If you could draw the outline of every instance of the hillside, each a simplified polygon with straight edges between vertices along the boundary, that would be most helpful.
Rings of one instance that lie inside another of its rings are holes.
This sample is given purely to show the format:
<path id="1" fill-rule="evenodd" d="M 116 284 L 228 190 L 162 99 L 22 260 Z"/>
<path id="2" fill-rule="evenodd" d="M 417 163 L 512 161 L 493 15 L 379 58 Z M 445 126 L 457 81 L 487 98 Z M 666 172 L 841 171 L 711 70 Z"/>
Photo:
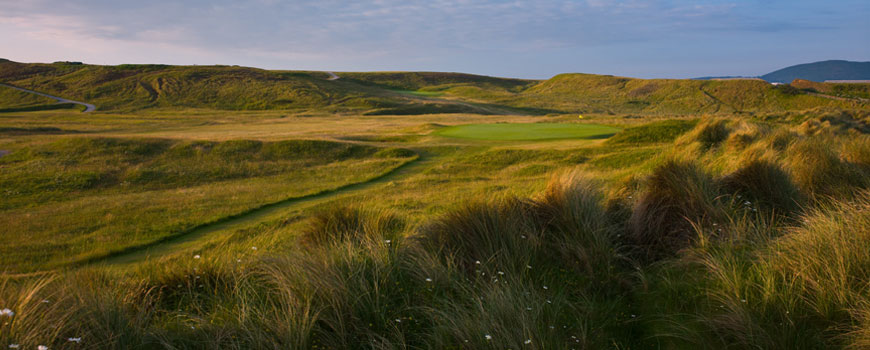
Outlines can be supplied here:
<path id="1" fill-rule="evenodd" d="M 303 112 L 340 113 L 375 115 L 411 115 L 444 113 L 491 114 L 521 114 L 532 115 L 578 113 L 681 115 L 704 113 L 730 113 L 779 112 L 820 107 L 863 108 L 867 103 L 856 100 L 827 98 L 798 90 L 772 86 L 761 80 L 723 80 L 713 81 L 658 79 L 650 80 L 587 74 L 562 74 L 545 81 L 500 78 L 458 73 L 402 72 L 340 73 L 341 79 L 329 81 L 327 73 L 304 71 L 276 71 L 234 66 L 193 66 L 137 65 L 102 66 L 65 62 L 49 64 L 29 64 L 6 61 L 0 63 L 0 82 L 95 104 L 101 111 L 120 112 L 153 109 L 280 110 Z M 33 104 L 26 96 L 15 95 L 3 103 L 12 106 Z"/>
<path id="2" fill-rule="evenodd" d="M 713 81 L 658 79 L 649 80 L 586 74 L 562 74 L 535 85 L 519 93 L 488 96 L 498 103 L 518 107 L 551 109 L 571 113 L 600 113 L 675 114 L 758 112 L 774 112 L 812 108 L 820 106 L 843 107 L 855 106 L 853 102 L 832 100 L 778 88 L 759 80 L 729 80 Z M 473 98 L 478 96 L 465 94 L 466 91 L 451 91 L 457 94 Z"/>
<path id="3" fill-rule="evenodd" d="M 781 69 L 761 76 L 761 78 L 769 82 L 790 83 L 796 79 L 800 79 L 818 82 L 823 82 L 827 80 L 870 80 L 870 62 L 853 62 L 841 60 L 824 61 L 797 65 Z"/>

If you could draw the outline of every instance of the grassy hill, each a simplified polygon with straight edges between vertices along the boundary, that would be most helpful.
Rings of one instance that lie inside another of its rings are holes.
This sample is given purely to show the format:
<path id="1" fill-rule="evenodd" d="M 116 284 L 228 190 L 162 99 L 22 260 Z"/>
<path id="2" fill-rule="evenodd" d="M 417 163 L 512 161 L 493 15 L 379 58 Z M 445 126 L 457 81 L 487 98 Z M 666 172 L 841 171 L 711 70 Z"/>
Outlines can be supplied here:
<path id="1" fill-rule="evenodd" d="M 785 83 L 791 82 L 796 79 L 801 79 L 819 82 L 830 80 L 870 80 L 870 62 L 853 62 L 841 60 L 830 60 L 792 66 L 775 71 L 760 77 L 767 81 Z"/>
<path id="2" fill-rule="evenodd" d="M 870 99 L 870 83 L 822 83 L 799 79 L 795 79 L 790 85 L 796 88 L 811 92 L 817 92 L 839 97 L 847 98 Z"/>
<path id="3" fill-rule="evenodd" d="M 833 106 L 844 107 L 850 105 L 842 101 L 832 101 L 819 97 L 787 91 L 758 80 L 733 80 L 711 81 L 658 79 L 650 80 L 586 74 L 562 74 L 535 85 L 517 94 L 504 94 L 496 98 L 498 102 L 513 106 L 548 108 L 565 112 L 588 113 L 685 114 L 751 112 L 768 112 L 805 109 L 821 106 Z"/>
<path id="4" fill-rule="evenodd" d="M 501 78 L 455 73 L 407 72 L 340 73 L 341 79 L 329 81 L 326 73 L 301 71 L 274 71 L 234 66 L 192 66 L 136 65 L 101 66 L 62 62 L 50 64 L 28 64 L 6 61 L 0 63 L 0 81 L 22 87 L 96 104 L 103 111 L 130 111 L 154 108 L 199 108 L 225 110 L 286 110 L 391 115 L 450 113 L 493 114 L 517 114 L 584 113 L 678 115 L 710 113 L 777 112 L 823 107 L 856 108 L 856 102 L 831 99 L 792 89 L 777 88 L 759 80 L 731 80 L 713 81 L 656 79 L 650 80 L 587 74 L 563 74 L 544 81 Z"/>

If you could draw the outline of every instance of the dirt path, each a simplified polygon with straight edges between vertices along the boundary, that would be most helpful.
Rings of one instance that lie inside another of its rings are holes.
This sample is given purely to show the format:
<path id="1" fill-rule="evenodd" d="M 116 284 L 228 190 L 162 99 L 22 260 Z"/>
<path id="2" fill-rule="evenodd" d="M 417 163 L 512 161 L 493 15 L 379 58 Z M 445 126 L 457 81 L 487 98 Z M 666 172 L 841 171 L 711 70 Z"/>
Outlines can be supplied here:
<path id="1" fill-rule="evenodd" d="M 330 77 L 326 80 L 337 80 L 341 78 L 333 72 L 326 72 Z"/>
<path id="2" fill-rule="evenodd" d="M 90 104 L 83 102 L 71 100 L 55 96 L 26 89 L 6 84 L 0 83 L 0 86 L 3 86 L 17 90 L 50 98 L 55 99 L 57 103 L 69 103 L 81 105 L 85 107 L 84 113 L 92 112 L 92 111 L 96 110 L 96 105 Z"/>
<path id="3" fill-rule="evenodd" d="M 215 223 L 205 224 L 183 233 L 164 240 L 142 246 L 132 247 L 119 253 L 106 257 L 84 262 L 83 264 L 93 263 L 112 266 L 126 265 L 149 259 L 159 258 L 184 249 L 200 246 L 216 232 L 234 230 L 258 223 L 272 215 L 293 209 L 300 209 L 305 205 L 313 205 L 331 200 L 340 195 L 347 195 L 361 192 L 381 184 L 385 184 L 418 173 L 423 169 L 435 162 L 432 158 L 421 156 L 416 159 L 405 163 L 382 175 L 365 181 L 346 185 L 335 189 L 300 197 L 292 198 L 259 207 L 244 213 L 236 215 Z"/>

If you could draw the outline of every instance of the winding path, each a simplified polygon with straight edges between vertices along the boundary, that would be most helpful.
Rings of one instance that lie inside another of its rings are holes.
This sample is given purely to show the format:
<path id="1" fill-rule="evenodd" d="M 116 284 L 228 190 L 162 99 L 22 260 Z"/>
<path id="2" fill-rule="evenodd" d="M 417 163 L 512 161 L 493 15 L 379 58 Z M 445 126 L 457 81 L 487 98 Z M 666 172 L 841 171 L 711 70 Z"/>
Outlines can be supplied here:
<path id="1" fill-rule="evenodd" d="M 81 262 L 80 264 L 124 265 L 161 257 L 183 249 L 199 246 L 215 232 L 230 230 L 236 230 L 262 221 L 273 214 L 299 207 L 304 204 L 313 204 L 328 201 L 339 195 L 346 195 L 356 193 L 418 173 L 422 169 L 436 161 L 421 154 L 415 159 L 409 161 L 379 176 L 360 182 L 345 185 L 337 188 L 299 197 L 292 198 L 259 207 L 224 219 L 217 222 L 204 224 L 185 232 L 163 240 L 140 246 L 132 247 L 112 255 Z"/>
<path id="2" fill-rule="evenodd" d="M 21 91 L 46 97 L 53 99 L 55 99 L 57 103 L 69 103 L 81 105 L 85 107 L 84 113 L 88 113 L 97 109 L 95 105 L 83 102 L 66 99 L 64 98 L 46 94 L 6 84 L 0 82 L 0 86 L 6 87 Z"/>

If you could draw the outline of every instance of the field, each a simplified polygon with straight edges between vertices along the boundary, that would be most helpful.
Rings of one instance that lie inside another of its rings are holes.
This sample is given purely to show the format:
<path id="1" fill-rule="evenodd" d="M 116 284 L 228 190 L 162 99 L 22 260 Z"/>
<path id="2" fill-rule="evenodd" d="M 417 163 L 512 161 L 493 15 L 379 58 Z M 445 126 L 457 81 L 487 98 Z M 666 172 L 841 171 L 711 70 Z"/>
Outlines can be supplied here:
<path id="1" fill-rule="evenodd" d="M 870 163 L 870 110 L 860 100 L 826 90 L 788 92 L 754 85 L 739 91 L 723 82 L 621 80 L 615 77 L 561 76 L 545 82 L 442 73 L 337 73 L 342 79 L 327 82 L 325 73 L 258 71 L 236 67 L 11 65 L 6 62 L 0 77 L 30 88 L 66 85 L 73 98 L 97 102 L 98 111 L 84 114 L 77 109 L 0 111 L 0 307 L 15 314 L 0 314 L 0 346 L 105 349 L 230 349 L 234 348 L 349 349 L 732 349 L 858 349 L 870 346 Z M 275 105 L 269 84 L 286 84 L 287 92 L 307 97 L 290 109 Z M 45 102 L 13 94 L 0 108 L 44 106 Z M 160 96 L 152 101 L 142 85 L 152 80 L 164 79 Z M 220 74 L 247 77 L 251 95 Z"/>
<path id="2" fill-rule="evenodd" d="M 451 137 L 483 140 L 522 141 L 556 139 L 585 139 L 606 138 L 616 133 L 620 129 L 599 125 L 589 124 L 543 123 L 522 124 L 516 123 L 499 123 L 497 124 L 472 124 L 456 126 L 443 129 L 438 132 L 439 135 Z"/>

